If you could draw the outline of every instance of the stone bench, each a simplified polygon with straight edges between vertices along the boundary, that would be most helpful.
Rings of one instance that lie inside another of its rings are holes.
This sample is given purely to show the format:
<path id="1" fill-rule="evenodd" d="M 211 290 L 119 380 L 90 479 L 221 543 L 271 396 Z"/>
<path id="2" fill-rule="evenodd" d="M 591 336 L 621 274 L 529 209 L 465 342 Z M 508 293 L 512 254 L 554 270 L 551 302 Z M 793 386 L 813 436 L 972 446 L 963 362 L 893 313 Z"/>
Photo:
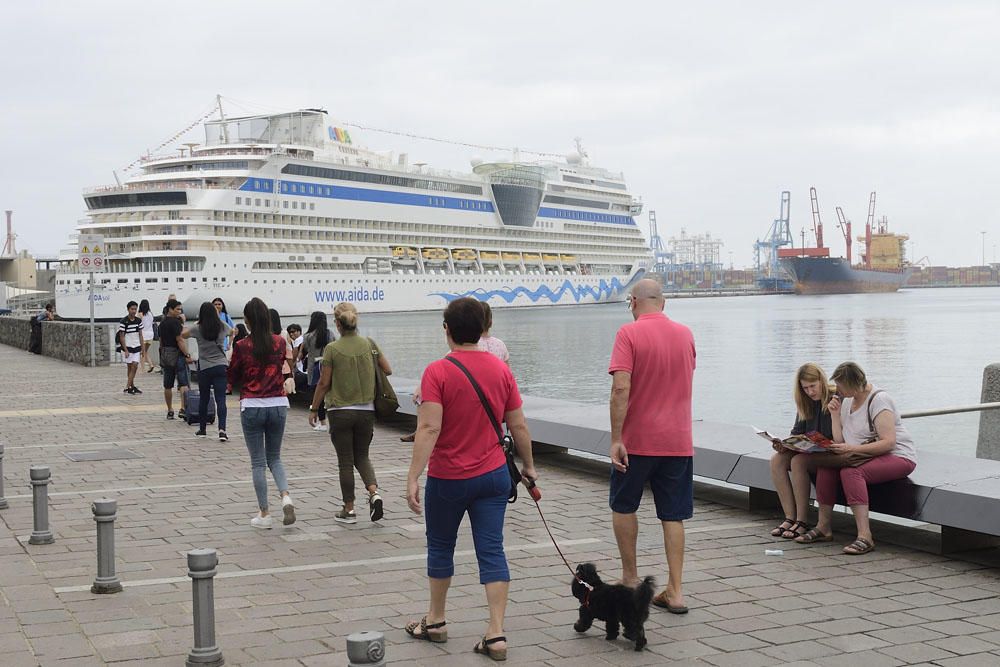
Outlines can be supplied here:
<path id="1" fill-rule="evenodd" d="M 908 479 L 871 486 L 871 510 L 877 513 L 941 526 L 941 551 L 948 552 L 996 545 L 1000 536 L 1000 461 L 996 461 L 921 451 L 918 444 L 918 467 Z M 749 490 L 749 509 L 778 509 L 778 504 L 770 474 L 769 461 L 773 451 L 768 443 L 752 432 L 751 427 L 697 420 L 693 425 L 695 450 L 694 473 L 700 477 L 745 487 Z M 610 445 L 609 411 L 607 406 L 588 405 L 535 396 L 523 396 L 525 412 L 534 443 L 606 456 Z M 400 397 L 400 413 L 415 416 L 417 410 L 411 401 L 415 380 L 392 377 L 392 383 Z"/>

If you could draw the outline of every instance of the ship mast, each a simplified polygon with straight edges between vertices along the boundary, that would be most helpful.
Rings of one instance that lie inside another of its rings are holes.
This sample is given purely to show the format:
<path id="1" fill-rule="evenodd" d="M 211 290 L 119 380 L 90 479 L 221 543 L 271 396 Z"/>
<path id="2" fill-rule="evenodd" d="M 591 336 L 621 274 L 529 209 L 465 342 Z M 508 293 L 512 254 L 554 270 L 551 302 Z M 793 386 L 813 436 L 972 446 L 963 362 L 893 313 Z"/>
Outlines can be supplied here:
<path id="1" fill-rule="evenodd" d="M 222 106 L 221 95 L 217 94 L 217 106 L 219 113 L 221 121 L 221 125 L 225 144 L 230 144 L 228 129 Z"/>

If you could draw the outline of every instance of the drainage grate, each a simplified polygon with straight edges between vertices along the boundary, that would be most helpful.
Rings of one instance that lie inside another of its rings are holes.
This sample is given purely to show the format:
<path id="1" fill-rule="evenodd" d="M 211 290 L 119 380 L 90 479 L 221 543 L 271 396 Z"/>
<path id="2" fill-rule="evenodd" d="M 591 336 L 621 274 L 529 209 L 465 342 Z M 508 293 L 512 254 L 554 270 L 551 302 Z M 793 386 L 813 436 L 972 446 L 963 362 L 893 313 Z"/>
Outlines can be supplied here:
<path id="1" fill-rule="evenodd" d="M 76 462 L 113 460 L 132 459 L 143 458 L 141 455 L 129 450 L 120 448 L 112 448 L 99 450 L 78 452 L 66 452 L 65 455 L 69 460 Z"/>

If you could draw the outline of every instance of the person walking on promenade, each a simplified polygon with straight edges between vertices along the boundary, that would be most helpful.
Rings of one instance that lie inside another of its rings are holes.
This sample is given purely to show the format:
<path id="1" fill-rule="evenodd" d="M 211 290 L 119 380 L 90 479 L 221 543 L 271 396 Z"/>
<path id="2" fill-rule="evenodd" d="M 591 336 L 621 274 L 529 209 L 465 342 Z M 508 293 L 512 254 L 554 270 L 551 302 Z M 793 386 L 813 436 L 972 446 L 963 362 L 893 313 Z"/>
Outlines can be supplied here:
<path id="1" fill-rule="evenodd" d="M 160 341 L 160 364 L 163 376 L 164 397 L 167 409 L 166 419 L 174 420 L 172 393 L 175 380 L 179 391 L 180 405 L 178 416 L 183 421 L 186 416 L 185 404 L 189 383 L 188 363 L 192 361 L 183 334 L 183 323 L 181 319 L 183 312 L 180 302 L 172 298 L 166 304 L 164 318 L 159 327 Z"/>
<path id="2" fill-rule="evenodd" d="M 141 369 L 147 372 L 152 372 L 155 367 L 152 363 L 149 357 L 149 351 L 151 344 L 154 339 L 154 318 L 151 312 L 151 308 L 148 300 L 144 299 L 139 302 L 138 312 L 142 325 L 142 349 L 140 363 Z"/>
<path id="3" fill-rule="evenodd" d="M 272 334 L 279 336 L 286 343 L 285 360 L 282 371 L 285 376 L 294 378 L 294 373 L 292 364 L 293 356 L 291 341 L 285 335 L 286 331 L 283 331 L 279 312 L 273 308 L 269 308 L 270 325 Z M 291 388 L 287 393 L 295 393 Z"/>
<path id="4" fill-rule="evenodd" d="M 451 353 L 427 366 L 422 377 L 416 441 L 407 478 L 407 501 L 412 512 L 425 515 L 430 602 L 428 612 L 422 619 L 406 624 L 405 631 L 414 638 L 438 642 L 447 641 L 446 600 L 454 570 L 454 554 L 458 530 L 466 513 L 469 517 L 479 568 L 480 583 L 484 585 L 489 609 L 489 623 L 482 640 L 472 650 L 496 660 L 506 660 L 507 648 L 504 625 L 510 575 L 503 547 L 503 530 L 511 479 L 496 431 L 463 367 L 480 387 L 497 422 L 506 422 L 523 463 L 522 475 L 526 480 L 537 481 L 529 433 L 517 384 L 508 366 L 493 355 L 480 350 L 477 344 L 485 327 L 484 311 L 477 300 L 467 297 L 454 300 L 444 310 L 444 332 Z M 427 466 L 423 506 L 420 499 L 419 478 Z"/>
<path id="5" fill-rule="evenodd" d="M 833 444 L 828 448 L 845 459 L 838 467 L 818 467 L 815 491 L 820 508 L 817 526 L 795 540 L 801 543 L 832 541 L 832 523 L 833 507 L 837 500 L 838 485 L 842 486 L 856 523 L 856 539 L 842 549 L 846 555 L 861 555 L 871 552 L 875 547 L 870 525 L 868 485 L 906 478 L 914 471 L 917 461 L 913 439 L 903 424 L 894 402 L 886 392 L 873 386 L 868 380 L 864 371 L 855 362 L 844 362 L 836 368 L 831 379 L 835 382 L 837 393 L 830 402 L 829 407 L 833 422 Z"/>
<path id="6" fill-rule="evenodd" d="M 668 569 L 667 587 L 652 600 L 654 605 L 678 614 L 687 613 L 682 590 L 682 575 L 685 539 L 683 522 L 693 515 L 693 494 L 692 385 L 697 356 L 693 336 L 687 327 L 668 318 L 663 312 L 665 302 L 660 284 L 650 279 L 643 279 L 634 285 L 628 298 L 628 307 L 635 321 L 622 326 L 617 333 L 609 367 L 613 380 L 610 403 L 611 429 L 610 457 L 613 465 L 609 496 L 614 532 L 622 561 L 622 583 L 633 586 L 639 582 L 636 560 L 638 525 L 636 514 L 647 481 L 652 490 L 658 518 L 661 522 Z"/>
<path id="7" fill-rule="evenodd" d="M 509 362 L 510 356 L 507 348 L 503 341 L 490 335 L 490 330 L 492 327 L 492 310 L 488 303 L 484 301 L 481 304 L 484 311 L 484 330 L 477 345 L 478 350 L 489 352 L 505 363 L 509 366 Z M 415 431 L 400 437 L 400 441 L 405 442 L 414 442 L 416 434 Z M 413 395 L 414 404 L 419 405 L 421 398 L 420 388 L 418 386 Z"/>
<path id="8" fill-rule="evenodd" d="M 774 451 L 770 461 L 771 477 L 784 514 L 784 520 L 770 532 L 771 536 L 792 539 L 807 532 L 810 503 L 811 473 L 830 458 L 837 458 L 836 454 L 818 453 L 801 453 L 783 446 L 779 439 L 771 443 Z M 796 407 L 796 420 L 791 430 L 792 436 L 816 431 L 831 440 L 833 436 L 831 416 L 828 407 L 832 394 L 826 374 L 816 363 L 806 363 L 799 368 L 796 374 L 793 394 Z"/>
<path id="9" fill-rule="evenodd" d="M 142 320 L 137 316 L 138 304 L 134 300 L 127 303 L 127 315 L 120 320 L 117 332 L 118 342 L 124 361 L 127 366 L 127 383 L 123 392 L 134 395 L 143 393 L 135 386 L 134 381 L 142 353 L 144 341 L 142 326 Z"/>
<path id="10" fill-rule="evenodd" d="M 507 347 L 501 339 L 491 336 L 490 331 L 493 325 L 492 309 L 488 303 L 484 301 L 481 304 L 485 314 L 484 324 L 485 328 L 478 344 L 479 349 L 491 353 L 505 363 L 509 365 L 510 355 Z"/>
<path id="11" fill-rule="evenodd" d="M 379 521 L 383 516 L 383 501 L 379 492 L 375 470 L 368 456 L 374 430 L 375 418 L 374 404 L 376 384 L 374 363 L 378 363 L 385 375 L 392 375 L 391 365 L 375 342 L 357 334 L 358 313 L 353 303 L 341 302 L 334 308 L 334 318 L 340 338 L 326 346 L 323 352 L 320 378 L 310 407 L 309 424 L 314 427 L 318 424 L 318 402 L 325 400 L 331 438 L 338 460 L 339 477 L 344 506 L 334 517 L 339 523 L 356 524 L 354 468 L 358 471 L 367 490 L 370 521 Z"/>
<path id="12" fill-rule="evenodd" d="M 265 468 L 270 470 L 281 497 L 284 525 L 290 525 L 296 521 L 294 505 L 289 492 L 286 474 L 280 456 L 289 403 L 283 387 L 286 342 L 282 337 L 271 332 L 271 316 L 266 305 L 261 299 L 254 297 L 246 304 L 243 315 L 250 329 L 250 335 L 234 345 L 232 359 L 228 369 L 229 385 L 240 386 L 241 423 L 252 467 L 252 478 L 259 511 L 251 520 L 252 527 L 269 530 L 273 523 L 269 510 Z"/>
<path id="13" fill-rule="evenodd" d="M 224 345 L 224 351 L 228 353 L 234 338 L 236 325 L 231 317 L 228 313 L 226 306 L 222 298 L 217 297 L 211 302 L 218 314 L 220 321 L 229 327 L 230 334 L 226 339 Z"/>
<path id="14" fill-rule="evenodd" d="M 227 416 L 226 395 L 228 362 L 225 351 L 225 341 L 229 340 L 231 333 L 230 327 L 220 320 L 217 308 L 211 302 L 205 302 L 200 306 L 198 324 L 184 331 L 184 338 L 192 338 L 198 343 L 199 429 L 195 435 L 199 437 L 207 437 L 207 412 L 213 390 L 217 413 L 219 442 L 228 442 L 228 437 L 226 432 Z"/>
<path id="15" fill-rule="evenodd" d="M 313 427 L 314 431 L 324 432 L 328 430 L 326 419 L 327 414 L 322 394 L 318 396 L 316 390 L 321 374 L 321 364 L 324 348 L 334 340 L 333 333 L 329 330 L 327 316 L 323 311 L 315 311 L 311 314 L 309 326 L 301 347 L 299 357 L 302 361 L 303 369 L 307 376 L 307 383 L 312 391 L 312 404 L 318 407 L 317 415 L 318 423 Z"/>
<path id="16" fill-rule="evenodd" d="M 293 322 L 286 328 L 287 338 L 292 351 L 292 358 L 294 362 L 293 366 L 295 371 L 300 373 L 304 372 L 299 359 L 299 354 L 304 338 L 302 334 L 301 326 Z"/>

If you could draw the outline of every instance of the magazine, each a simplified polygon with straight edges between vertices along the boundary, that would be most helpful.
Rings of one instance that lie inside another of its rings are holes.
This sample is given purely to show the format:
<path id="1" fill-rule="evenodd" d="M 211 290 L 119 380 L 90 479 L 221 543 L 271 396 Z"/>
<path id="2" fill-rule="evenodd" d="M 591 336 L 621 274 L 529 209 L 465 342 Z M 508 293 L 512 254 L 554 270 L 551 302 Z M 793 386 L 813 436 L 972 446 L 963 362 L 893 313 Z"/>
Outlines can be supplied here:
<path id="1" fill-rule="evenodd" d="M 772 443 L 777 442 L 787 449 L 801 453 L 814 453 L 827 451 L 827 447 L 833 442 L 817 431 L 812 431 L 802 434 L 792 435 L 785 438 L 779 438 L 764 430 L 753 427 L 756 434 Z"/>

